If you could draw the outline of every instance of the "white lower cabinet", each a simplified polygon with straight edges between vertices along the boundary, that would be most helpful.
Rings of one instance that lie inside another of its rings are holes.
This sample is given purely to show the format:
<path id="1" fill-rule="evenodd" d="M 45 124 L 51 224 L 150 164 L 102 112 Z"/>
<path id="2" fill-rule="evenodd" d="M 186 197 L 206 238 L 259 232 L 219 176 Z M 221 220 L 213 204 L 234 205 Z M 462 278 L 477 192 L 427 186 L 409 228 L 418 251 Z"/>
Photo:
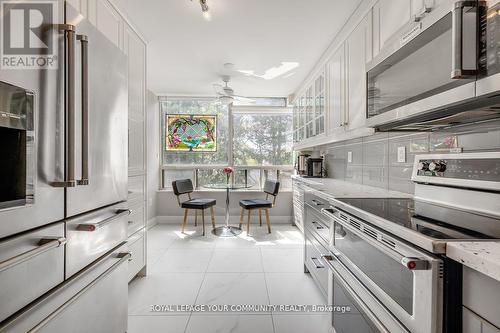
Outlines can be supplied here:
<path id="1" fill-rule="evenodd" d="M 470 333 L 500 333 L 500 329 L 494 326 L 465 307 L 463 307 L 463 332 Z"/>
<path id="2" fill-rule="evenodd" d="M 146 230 L 145 228 L 132 235 L 128 240 L 129 248 L 131 255 L 131 259 L 129 262 L 129 271 L 128 276 L 129 282 L 144 269 L 146 265 Z"/>
<path id="3" fill-rule="evenodd" d="M 293 201 L 294 221 L 295 225 L 304 233 L 304 189 L 299 181 L 293 180 Z"/>

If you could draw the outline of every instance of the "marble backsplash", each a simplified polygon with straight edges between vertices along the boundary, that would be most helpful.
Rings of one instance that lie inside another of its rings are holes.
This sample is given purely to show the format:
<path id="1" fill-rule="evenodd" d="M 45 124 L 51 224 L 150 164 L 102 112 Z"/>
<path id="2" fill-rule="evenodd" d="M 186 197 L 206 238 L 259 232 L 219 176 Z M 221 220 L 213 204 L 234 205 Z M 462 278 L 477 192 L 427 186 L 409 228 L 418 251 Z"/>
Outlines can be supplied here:
<path id="1" fill-rule="evenodd" d="M 378 133 L 368 137 L 341 142 L 319 147 L 320 153 L 325 156 L 325 165 L 328 177 L 407 193 L 414 193 L 414 186 L 411 180 L 411 176 L 415 155 L 429 153 L 449 153 L 451 148 L 461 148 L 465 152 L 490 151 L 500 151 L 500 120 L 468 125 L 427 133 L 392 132 Z M 398 162 L 398 151 L 399 147 L 405 147 L 405 161 Z"/>

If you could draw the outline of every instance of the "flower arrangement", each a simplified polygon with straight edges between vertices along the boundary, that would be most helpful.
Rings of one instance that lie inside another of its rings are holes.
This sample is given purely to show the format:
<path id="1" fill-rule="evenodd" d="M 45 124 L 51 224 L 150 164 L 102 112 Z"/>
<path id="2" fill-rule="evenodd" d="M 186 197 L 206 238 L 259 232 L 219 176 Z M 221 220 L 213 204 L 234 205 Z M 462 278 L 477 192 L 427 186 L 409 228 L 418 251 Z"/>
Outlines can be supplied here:
<path id="1" fill-rule="evenodd" d="M 231 167 L 224 167 L 223 171 L 227 178 L 226 180 L 228 185 L 229 183 L 230 177 L 231 175 L 234 171 L 235 170 Z"/>

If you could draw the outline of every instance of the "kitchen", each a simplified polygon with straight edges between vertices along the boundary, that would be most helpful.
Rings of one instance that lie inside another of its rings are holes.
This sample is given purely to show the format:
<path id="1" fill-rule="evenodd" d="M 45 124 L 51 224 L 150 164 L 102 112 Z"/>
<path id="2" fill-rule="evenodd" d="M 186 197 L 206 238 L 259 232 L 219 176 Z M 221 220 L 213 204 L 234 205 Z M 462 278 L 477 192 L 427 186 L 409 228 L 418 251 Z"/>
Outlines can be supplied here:
<path id="1" fill-rule="evenodd" d="M 1 0 L 0 129 L 2 159 L 0 189 L 0 332 L 333 332 L 500 333 L 498 302 L 500 290 L 500 4 L 497 0 L 479 1 L 434 0 L 266 1 L 187 0 L 183 1 L 83 0 Z"/>

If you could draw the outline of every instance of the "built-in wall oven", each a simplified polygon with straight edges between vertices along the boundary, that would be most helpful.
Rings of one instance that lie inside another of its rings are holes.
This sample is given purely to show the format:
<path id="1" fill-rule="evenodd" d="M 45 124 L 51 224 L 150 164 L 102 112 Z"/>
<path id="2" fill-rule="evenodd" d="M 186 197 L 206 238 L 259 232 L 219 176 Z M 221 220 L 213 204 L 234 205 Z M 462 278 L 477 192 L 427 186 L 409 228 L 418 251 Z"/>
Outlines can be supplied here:
<path id="1" fill-rule="evenodd" d="M 34 202 L 34 183 L 35 157 L 33 114 L 34 92 L 0 81 L 0 154 L 2 161 L 0 164 L 0 209 L 7 209 L 29 205 Z"/>
<path id="2" fill-rule="evenodd" d="M 442 260 L 405 243 L 375 227 L 336 208 L 322 210 L 333 222 L 332 238 L 330 242 L 331 253 L 322 257 L 334 274 L 333 305 L 347 304 L 353 308 L 348 314 L 334 312 L 333 321 L 337 333 L 362 332 L 441 332 L 442 304 Z M 354 331 L 352 325 L 359 325 Z"/>
<path id="3" fill-rule="evenodd" d="M 406 129 L 426 129 L 473 121 L 478 121 L 500 117 L 499 103 L 500 87 L 500 4 L 499 0 L 487 1 L 455 1 L 443 0 L 438 8 L 426 7 L 428 13 L 414 22 L 404 27 L 397 35 L 393 43 L 389 43 L 367 66 L 367 125 L 384 130 L 397 128 L 402 125 Z"/>

